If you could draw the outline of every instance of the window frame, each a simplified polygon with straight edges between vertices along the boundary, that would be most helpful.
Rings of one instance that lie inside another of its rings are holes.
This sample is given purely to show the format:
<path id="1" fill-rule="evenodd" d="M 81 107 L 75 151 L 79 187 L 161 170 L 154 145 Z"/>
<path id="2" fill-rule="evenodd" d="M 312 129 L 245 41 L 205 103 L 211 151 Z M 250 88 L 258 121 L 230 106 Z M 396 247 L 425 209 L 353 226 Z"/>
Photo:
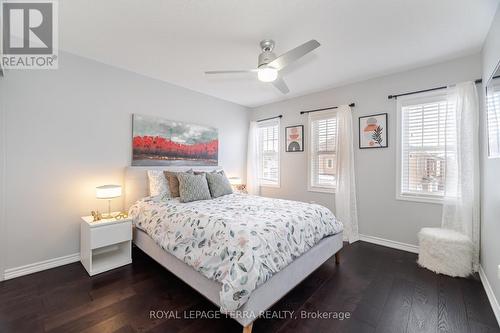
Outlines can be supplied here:
<path id="1" fill-rule="evenodd" d="M 337 110 L 320 111 L 315 115 L 311 115 L 308 117 L 307 136 L 308 137 L 307 144 L 307 148 L 308 152 L 307 157 L 307 191 L 312 192 L 327 193 L 332 194 L 336 193 L 336 184 L 333 185 L 333 187 L 317 186 L 312 184 L 312 180 L 313 176 L 312 174 L 313 170 L 312 166 L 313 152 L 313 144 L 314 140 L 313 136 L 314 134 L 312 130 L 312 124 L 314 120 L 318 120 L 332 118 L 331 115 L 335 118 L 337 117 Z M 337 157 L 337 148 L 336 146 L 335 155 Z M 337 164 L 335 164 L 335 168 L 337 169 Z M 321 117 L 322 114 L 325 117 Z M 337 145 L 337 139 L 335 143 Z M 337 128 L 336 131 L 337 134 Z"/>
<path id="2" fill-rule="evenodd" d="M 257 123 L 258 131 L 258 140 L 259 148 L 258 146 L 259 155 L 258 168 L 259 186 L 261 187 L 280 188 L 281 178 L 281 126 L 281 122 L 279 118 L 262 121 Z M 276 125 L 278 128 L 277 138 L 278 142 L 277 161 L 277 172 L 278 174 L 276 182 L 261 178 L 262 172 L 262 160 L 263 154 L 260 130 L 264 127 L 271 127 Z"/>
<path id="3" fill-rule="evenodd" d="M 500 81 L 493 85 L 492 82 L 494 77 L 492 76 L 485 88 L 485 98 L 484 102 L 485 106 L 484 108 L 486 112 L 486 122 L 485 126 L 486 130 L 486 136 L 485 140 L 487 143 L 487 149 L 486 154 L 488 159 L 496 159 L 500 158 L 500 151 L 496 154 L 492 154 L 491 151 L 492 149 L 490 143 L 490 111 L 488 108 L 488 89 L 493 90 L 493 94 L 498 91 L 500 95 Z M 495 72 L 496 74 L 500 68 L 500 62 Z M 500 131 L 500 128 L 496 129 Z M 500 124 L 496 124 L 499 126 L 500 127 Z"/>
<path id="4" fill-rule="evenodd" d="M 446 90 L 443 91 L 439 90 L 437 91 L 426 92 L 404 96 L 397 97 L 397 107 L 396 118 L 397 124 L 396 128 L 397 132 L 396 134 L 398 139 L 397 141 L 396 162 L 396 200 L 426 203 L 437 204 L 442 205 L 444 200 L 444 195 L 436 195 L 404 193 L 402 191 L 402 178 L 403 156 L 403 119 L 402 108 L 407 105 L 412 105 L 428 103 L 434 101 L 438 101 L 443 99 L 447 100 L 447 94 Z"/>

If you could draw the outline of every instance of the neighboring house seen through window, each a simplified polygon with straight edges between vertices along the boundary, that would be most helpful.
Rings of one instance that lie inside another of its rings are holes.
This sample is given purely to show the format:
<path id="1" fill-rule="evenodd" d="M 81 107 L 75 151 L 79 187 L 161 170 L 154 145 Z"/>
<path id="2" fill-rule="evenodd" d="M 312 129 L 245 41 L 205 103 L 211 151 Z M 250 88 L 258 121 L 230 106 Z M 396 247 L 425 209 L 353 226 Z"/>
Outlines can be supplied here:
<path id="1" fill-rule="evenodd" d="M 309 132 L 310 136 L 309 159 L 309 173 L 308 188 L 310 191 L 329 192 L 334 192 L 336 181 L 336 139 L 337 125 L 336 112 L 332 111 L 326 112 L 318 112 L 313 114 L 309 114 Z"/>
<path id="2" fill-rule="evenodd" d="M 446 93 L 432 93 L 406 98 L 399 98 L 398 103 L 398 110 L 399 122 L 398 126 L 400 147 L 398 153 L 398 198 L 420 201 L 440 201 L 444 195 L 445 187 L 446 155 L 445 147 L 455 140 L 452 127 L 455 120 L 455 106 L 448 103 Z"/>

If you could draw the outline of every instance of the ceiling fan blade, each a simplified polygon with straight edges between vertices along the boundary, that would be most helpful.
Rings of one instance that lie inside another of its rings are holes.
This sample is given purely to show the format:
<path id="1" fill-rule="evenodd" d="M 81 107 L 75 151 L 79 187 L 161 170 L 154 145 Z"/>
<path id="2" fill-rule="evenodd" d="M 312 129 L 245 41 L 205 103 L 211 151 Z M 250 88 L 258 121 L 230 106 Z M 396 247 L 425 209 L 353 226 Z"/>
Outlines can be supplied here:
<path id="1" fill-rule="evenodd" d="M 267 64 L 267 65 L 276 69 L 280 70 L 288 65 L 293 62 L 297 60 L 315 49 L 321 45 L 319 42 L 313 39 L 281 55 L 277 58 L 271 62 Z"/>
<path id="2" fill-rule="evenodd" d="M 209 75 L 216 74 L 231 74 L 246 73 L 257 72 L 257 69 L 252 69 L 250 70 L 223 70 L 209 71 L 205 71 L 205 74 Z"/>
<path id="3" fill-rule="evenodd" d="M 283 94 L 287 94 L 290 91 L 288 87 L 282 78 L 278 77 L 275 81 L 272 82 L 275 87 L 280 90 Z"/>

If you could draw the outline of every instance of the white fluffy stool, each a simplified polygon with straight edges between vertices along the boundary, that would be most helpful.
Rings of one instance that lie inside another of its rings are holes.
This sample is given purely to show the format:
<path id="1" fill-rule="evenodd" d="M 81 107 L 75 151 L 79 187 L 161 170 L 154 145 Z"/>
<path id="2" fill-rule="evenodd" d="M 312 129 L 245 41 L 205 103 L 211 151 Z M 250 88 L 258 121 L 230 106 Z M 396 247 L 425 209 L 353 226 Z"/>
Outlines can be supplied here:
<path id="1" fill-rule="evenodd" d="M 439 228 L 422 228 L 418 234 L 419 242 L 419 253 L 418 264 L 434 272 L 448 275 L 454 277 L 465 277 L 472 273 L 472 260 L 473 246 L 471 240 L 466 236 L 458 232 L 451 230 Z"/>

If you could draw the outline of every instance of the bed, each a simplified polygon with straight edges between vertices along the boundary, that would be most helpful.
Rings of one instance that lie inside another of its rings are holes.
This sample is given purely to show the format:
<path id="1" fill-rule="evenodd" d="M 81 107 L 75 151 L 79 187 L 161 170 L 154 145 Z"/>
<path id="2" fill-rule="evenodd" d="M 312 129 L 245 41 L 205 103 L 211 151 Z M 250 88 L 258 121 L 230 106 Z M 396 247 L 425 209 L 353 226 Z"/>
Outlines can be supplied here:
<path id="1" fill-rule="evenodd" d="M 234 194 L 202 202 L 182 204 L 174 200 L 160 202 L 147 197 L 148 193 L 147 170 L 156 169 L 161 170 L 184 171 L 186 167 L 128 167 L 125 173 L 125 204 L 134 217 L 134 242 L 136 246 L 200 293 L 243 326 L 243 332 L 250 333 L 253 321 L 333 255 L 338 263 L 338 253 L 342 246 L 342 226 L 327 209 L 320 206 L 282 200 Z M 213 167 L 196 167 L 197 170 L 209 171 L 220 168 Z M 204 233 L 199 238 L 198 232 Z M 225 225 L 230 221 L 230 226 Z"/>

